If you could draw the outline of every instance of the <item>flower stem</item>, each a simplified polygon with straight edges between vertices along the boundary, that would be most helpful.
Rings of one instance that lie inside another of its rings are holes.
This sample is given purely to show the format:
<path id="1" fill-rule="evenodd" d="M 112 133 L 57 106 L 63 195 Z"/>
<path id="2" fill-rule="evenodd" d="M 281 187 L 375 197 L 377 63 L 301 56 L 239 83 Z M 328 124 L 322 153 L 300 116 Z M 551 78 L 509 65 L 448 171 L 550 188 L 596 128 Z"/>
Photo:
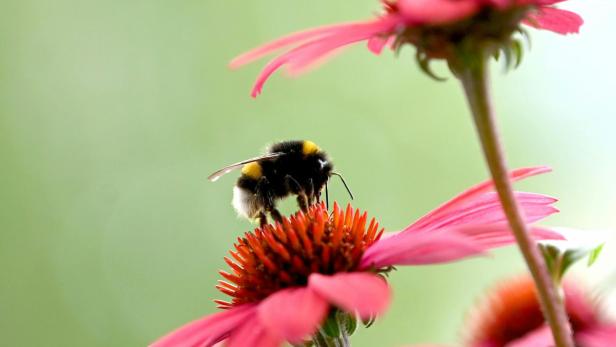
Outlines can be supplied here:
<path id="1" fill-rule="evenodd" d="M 514 196 L 511 182 L 509 177 L 503 149 L 500 141 L 489 92 L 488 69 L 488 56 L 482 53 L 474 62 L 457 71 L 464 88 L 468 102 L 472 112 L 477 132 L 479 136 L 485 157 L 506 216 L 516 240 L 534 280 L 543 312 L 546 320 L 550 327 L 557 347 L 574 347 L 569 321 L 554 283 L 538 247 L 530 235 L 523 218 L 521 210 Z"/>

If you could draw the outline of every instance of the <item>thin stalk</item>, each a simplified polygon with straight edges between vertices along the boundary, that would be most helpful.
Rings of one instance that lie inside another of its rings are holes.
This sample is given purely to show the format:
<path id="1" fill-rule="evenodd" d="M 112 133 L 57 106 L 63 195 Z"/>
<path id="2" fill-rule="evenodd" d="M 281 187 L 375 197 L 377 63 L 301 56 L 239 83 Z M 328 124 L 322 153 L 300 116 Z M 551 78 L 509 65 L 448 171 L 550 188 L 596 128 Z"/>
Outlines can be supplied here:
<path id="1" fill-rule="evenodd" d="M 509 176 L 503 149 L 499 136 L 495 116 L 492 108 L 489 90 L 488 71 L 488 58 L 482 54 L 475 64 L 470 65 L 460 70 L 458 75 L 464 88 L 487 163 L 509 224 L 534 280 L 544 316 L 551 329 L 557 347 L 574 347 L 570 324 L 558 292 L 538 247 L 532 238 L 522 216 L 522 212 L 515 198 Z"/>

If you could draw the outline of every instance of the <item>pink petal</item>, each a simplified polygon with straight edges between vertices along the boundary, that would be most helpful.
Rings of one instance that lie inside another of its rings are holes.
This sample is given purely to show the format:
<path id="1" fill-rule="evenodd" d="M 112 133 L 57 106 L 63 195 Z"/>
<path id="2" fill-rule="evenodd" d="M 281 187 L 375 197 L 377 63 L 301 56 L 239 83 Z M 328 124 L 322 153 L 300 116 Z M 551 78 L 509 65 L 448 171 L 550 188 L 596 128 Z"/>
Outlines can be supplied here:
<path id="1" fill-rule="evenodd" d="M 297 77 L 301 75 L 309 72 L 319 67 L 324 64 L 329 60 L 344 50 L 347 47 L 341 47 L 341 48 L 330 50 L 332 51 L 322 53 L 321 55 L 312 60 L 307 61 L 305 60 L 303 61 L 299 60 L 292 64 L 288 64 L 285 71 L 287 74 L 287 76 L 293 77 Z"/>
<path id="2" fill-rule="evenodd" d="M 264 84 L 271 75 L 282 66 L 286 64 L 291 65 L 293 70 L 301 70 L 329 53 L 342 47 L 353 43 L 365 40 L 379 34 L 386 34 L 395 28 L 399 21 L 399 17 L 391 15 L 367 22 L 351 25 L 332 32 L 328 35 L 317 37 L 284 54 L 281 55 L 269 62 L 258 76 L 250 96 L 257 97 L 261 92 Z"/>
<path id="3" fill-rule="evenodd" d="M 471 238 L 455 232 L 448 233 L 440 232 L 433 232 L 429 233 L 399 233 L 391 237 L 384 239 L 378 241 L 367 249 L 362 258 L 359 269 L 380 268 L 392 265 L 414 265 L 433 264 L 449 262 L 471 256 L 479 255 L 483 253 L 482 247 L 474 242 Z"/>
<path id="4" fill-rule="evenodd" d="M 419 265 L 434 264 L 450 262 L 473 256 L 483 255 L 488 250 L 512 244 L 516 240 L 505 222 L 488 225 L 467 225 L 436 230 L 428 232 L 414 233 L 401 232 L 385 239 L 381 239 L 367 249 L 362 258 L 360 265 L 360 269 L 379 268 L 395 265 Z M 550 229 L 534 227 L 531 230 L 531 234 L 535 240 L 563 239 L 561 234 Z"/>
<path id="5" fill-rule="evenodd" d="M 441 24 L 461 19 L 477 13 L 480 7 L 480 1 L 456 0 L 398 0 L 397 4 L 401 13 L 410 23 L 417 24 Z"/>
<path id="6" fill-rule="evenodd" d="M 341 30 L 348 30 L 348 28 L 365 24 L 364 22 L 354 22 L 352 23 L 346 23 L 314 28 L 303 31 L 290 34 L 275 40 L 242 54 L 233 59 L 228 65 L 232 68 L 237 68 L 252 62 L 279 49 L 296 44 L 300 44 L 312 39 Z"/>
<path id="7" fill-rule="evenodd" d="M 498 223 L 500 224 L 472 226 L 465 226 L 454 229 L 455 231 L 473 239 L 478 246 L 484 250 L 488 250 L 509 245 L 515 243 L 515 238 L 510 229 L 507 223 Z M 563 240 L 565 239 L 562 234 L 554 230 L 548 228 L 532 226 L 534 227 L 530 227 L 530 234 L 535 241 L 546 240 Z"/>
<path id="8" fill-rule="evenodd" d="M 573 12 L 559 9 L 552 7 L 542 7 L 536 12 L 529 14 L 524 21 L 525 24 L 541 29 L 547 30 L 562 34 L 578 33 L 580 28 L 583 23 L 583 19 L 577 14 Z"/>
<path id="9" fill-rule="evenodd" d="M 283 345 L 284 341 L 281 337 L 271 334 L 259 321 L 255 313 L 252 317 L 248 317 L 241 326 L 232 333 L 226 344 L 226 347 L 279 347 Z"/>
<path id="10" fill-rule="evenodd" d="M 326 316 L 329 308 L 328 302 L 308 288 L 293 288 L 279 291 L 269 297 L 259 304 L 258 315 L 260 321 L 270 334 L 280 336 L 284 339 L 293 343 L 300 342 L 305 338 L 313 334 L 318 328 Z"/>
<path id="11" fill-rule="evenodd" d="M 385 281 L 377 275 L 369 273 L 340 273 L 330 276 L 318 274 L 310 274 L 308 286 L 336 306 L 348 312 L 356 312 L 360 317 L 365 318 L 382 314 L 388 308 L 391 297 L 391 292 L 389 287 Z"/>
<path id="12" fill-rule="evenodd" d="M 476 199 L 456 209 L 452 209 L 447 213 L 443 213 L 435 217 L 421 229 L 422 231 L 467 224 L 489 224 L 502 222 L 507 220 L 497 193 L 491 192 L 477 197 Z M 550 206 L 558 199 L 544 195 L 534 193 L 518 192 L 514 192 L 515 196 L 523 210 L 526 223 L 531 223 L 544 218 L 559 211 L 556 207 Z"/>
<path id="13" fill-rule="evenodd" d="M 494 186 L 492 181 L 488 180 L 474 186 L 458 195 L 427 214 L 405 229 L 407 231 L 422 229 L 429 225 L 439 218 L 450 213 L 460 207 L 472 201 L 482 194 L 493 190 Z M 514 182 L 533 176 L 551 171 L 551 169 L 547 167 L 531 167 L 514 170 L 510 174 L 510 179 Z"/>
<path id="14" fill-rule="evenodd" d="M 507 347 L 554 347 L 554 342 L 553 337 L 551 331 L 548 326 L 544 326 L 538 329 L 537 329 L 514 341 L 507 344 Z"/>
<path id="15" fill-rule="evenodd" d="M 255 305 L 246 304 L 196 320 L 172 332 L 153 343 L 149 347 L 192 347 L 211 346 L 224 339 L 237 327 L 256 311 Z"/>
<path id="16" fill-rule="evenodd" d="M 388 45 L 393 37 L 376 36 L 372 36 L 368 41 L 368 42 L 367 46 L 370 51 L 371 52 L 376 55 L 380 55 L 384 47 Z"/>
<path id="17" fill-rule="evenodd" d="M 585 347 L 604 347 L 613 346 L 616 340 L 616 325 L 612 325 L 593 329 L 576 334 L 576 339 L 580 346 Z"/>

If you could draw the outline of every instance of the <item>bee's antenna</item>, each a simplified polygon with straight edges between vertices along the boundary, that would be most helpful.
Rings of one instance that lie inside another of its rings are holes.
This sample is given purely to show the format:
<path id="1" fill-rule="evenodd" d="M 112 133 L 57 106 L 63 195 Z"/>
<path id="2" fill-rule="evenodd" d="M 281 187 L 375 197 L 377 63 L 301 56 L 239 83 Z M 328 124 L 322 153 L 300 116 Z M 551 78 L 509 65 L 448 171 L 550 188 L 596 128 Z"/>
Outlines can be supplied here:
<path id="1" fill-rule="evenodd" d="M 354 197 L 352 193 L 344 179 L 342 175 L 338 173 L 334 172 L 333 172 L 330 174 L 338 176 L 341 180 L 346 189 L 350 196 L 353 201 Z"/>
<path id="2" fill-rule="evenodd" d="M 329 205 L 328 188 L 328 181 L 329 180 L 325 181 L 325 191 L 326 207 L 328 211 L 329 209 Z"/>

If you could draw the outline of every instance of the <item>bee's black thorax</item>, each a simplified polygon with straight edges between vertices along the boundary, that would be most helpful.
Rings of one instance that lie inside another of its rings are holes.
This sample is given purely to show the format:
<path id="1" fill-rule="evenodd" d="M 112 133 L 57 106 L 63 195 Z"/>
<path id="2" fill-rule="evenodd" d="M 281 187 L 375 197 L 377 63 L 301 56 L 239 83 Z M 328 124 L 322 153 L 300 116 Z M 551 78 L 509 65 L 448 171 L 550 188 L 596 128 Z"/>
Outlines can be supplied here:
<path id="1" fill-rule="evenodd" d="M 284 155 L 274 158 L 262 160 L 256 163 L 260 168 L 260 175 L 252 175 L 242 174 L 238 180 L 237 186 L 253 193 L 263 204 L 273 203 L 273 200 L 283 198 L 291 194 L 303 193 L 310 197 L 317 197 L 332 173 L 333 166 L 326 154 L 311 142 L 303 141 L 285 141 L 274 144 L 269 150 L 270 153 L 284 153 Z"/>

